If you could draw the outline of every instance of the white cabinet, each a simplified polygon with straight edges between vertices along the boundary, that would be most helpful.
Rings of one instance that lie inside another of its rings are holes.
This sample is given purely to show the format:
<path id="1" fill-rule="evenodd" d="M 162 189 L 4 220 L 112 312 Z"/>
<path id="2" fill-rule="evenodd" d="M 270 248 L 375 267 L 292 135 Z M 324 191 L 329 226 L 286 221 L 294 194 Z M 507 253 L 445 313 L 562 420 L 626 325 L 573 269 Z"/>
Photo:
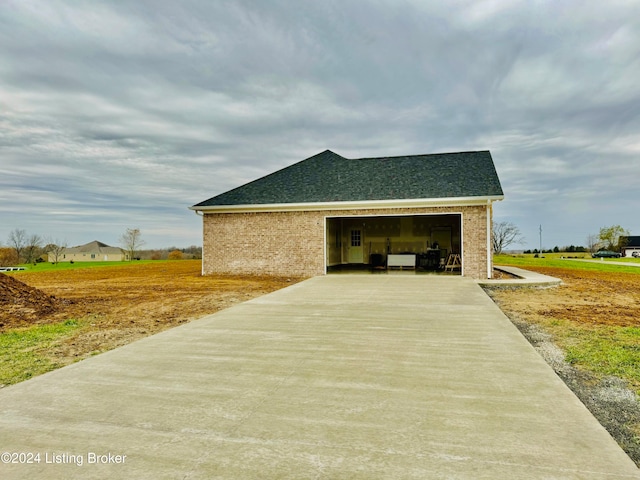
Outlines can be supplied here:
<path id="1" fill-rule="evenodd" d="M 387 257 L 387 267 L 406 267 L 415 268 L 416 264 L 416 254 L 389 254 Z"/>

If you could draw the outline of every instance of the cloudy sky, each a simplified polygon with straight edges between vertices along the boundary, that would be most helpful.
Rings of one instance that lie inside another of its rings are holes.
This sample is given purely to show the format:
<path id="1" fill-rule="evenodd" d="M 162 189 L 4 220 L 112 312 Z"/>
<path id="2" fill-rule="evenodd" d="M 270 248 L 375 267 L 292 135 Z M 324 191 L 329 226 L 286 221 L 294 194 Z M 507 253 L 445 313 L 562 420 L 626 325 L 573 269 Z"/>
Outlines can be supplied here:
<path id="1" fill-rule="evenodd" d="M 544 248 L 586 243 L 586 237 L 603 226 L 619 224 L 640 236 L 640 1 L 557 1 L 297 0 L 140 0 L 134 1 L 0 0 L 0 244 L 17 228 L 74 246 L 96 239 L 115 246 L 126 228 L 139 227 L 149 248 L 201 245 L 201 220 L 188 206 L 327 149 L 350 158 L 490 149 L 505 192 L 505 200 L 495 205 L 495 220 L 516 223 L 527 240 L 522 248 L 537 248 L 542 224 Z"/>

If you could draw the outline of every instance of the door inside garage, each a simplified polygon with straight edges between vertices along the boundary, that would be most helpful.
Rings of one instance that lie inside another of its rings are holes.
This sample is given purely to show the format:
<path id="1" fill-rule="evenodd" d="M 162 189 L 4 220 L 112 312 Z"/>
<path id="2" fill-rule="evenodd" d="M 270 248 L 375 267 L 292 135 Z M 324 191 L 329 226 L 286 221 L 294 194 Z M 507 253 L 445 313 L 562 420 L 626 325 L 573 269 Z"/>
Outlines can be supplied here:
<path id="1" fill-rule="evenodd" d="M 456 273 L 461 273 L 462 245 L 462 230 L 461 213 L 445 214 L 404 215 L 388 216 L 351 216 L 326 218 L 326 258 L 327 272 L 355 270 L 387 271 L 396 269 Z M 445 268 L 449 262 L 452 268 Z"/>

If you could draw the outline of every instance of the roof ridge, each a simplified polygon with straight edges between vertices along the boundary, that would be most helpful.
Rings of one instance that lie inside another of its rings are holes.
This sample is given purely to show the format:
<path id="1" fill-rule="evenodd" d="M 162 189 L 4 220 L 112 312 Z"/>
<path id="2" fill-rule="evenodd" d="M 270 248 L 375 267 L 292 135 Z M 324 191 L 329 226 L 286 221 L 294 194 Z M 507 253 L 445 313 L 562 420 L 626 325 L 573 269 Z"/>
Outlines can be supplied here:
<path id="1" fill-rule="evenodd" d="M 352 159 L 350 160 L 365 160 L 388 159 L 400 158 L 423 157 L 431 156 L 452 155 L 466 154 L 483 153 L 489 153 L 490 155 L 490 150 L 486 149 L 484 150 L 473 150 L 454 152 L 447 152 L 431 153 L 423 154 L 401 155 L 378 156 L 376 157 L 364 157 Z"/>
<path id="2" fill-rule="evenodd" d="M 97 240 L 92 240 L 94 241 L 91 241 L 81 245 L 77 245 L 69 248 L 76 248 L 87 247 L 93 245 L 101 247 L 107 247 L 114 248 L 109 245 L 104 243 Z"/>

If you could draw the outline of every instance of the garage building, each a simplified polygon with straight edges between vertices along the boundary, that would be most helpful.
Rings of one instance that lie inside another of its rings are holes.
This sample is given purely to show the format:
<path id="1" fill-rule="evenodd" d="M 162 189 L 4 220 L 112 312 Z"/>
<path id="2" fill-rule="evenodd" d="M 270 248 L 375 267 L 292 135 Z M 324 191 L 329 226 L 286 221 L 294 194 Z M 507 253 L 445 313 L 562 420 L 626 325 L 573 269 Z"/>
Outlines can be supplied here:
<path id="1" fill-rule="evenodd" d="M 450 264 L 451 270 L 473 278 L 490 278 L 492 273 L 491 227 L 493 202 L 502 200 L 504 196 L 490 152 L 484 151 L 351 159 L 327 150 L 281 170 L 189 207 L 203 216 L 203 274 L 263 274 L 283 276 L 311 276 L 325 274 L 335 269 L 368 265 L 377 268 L 412 267 L 434 269 Z"/>

